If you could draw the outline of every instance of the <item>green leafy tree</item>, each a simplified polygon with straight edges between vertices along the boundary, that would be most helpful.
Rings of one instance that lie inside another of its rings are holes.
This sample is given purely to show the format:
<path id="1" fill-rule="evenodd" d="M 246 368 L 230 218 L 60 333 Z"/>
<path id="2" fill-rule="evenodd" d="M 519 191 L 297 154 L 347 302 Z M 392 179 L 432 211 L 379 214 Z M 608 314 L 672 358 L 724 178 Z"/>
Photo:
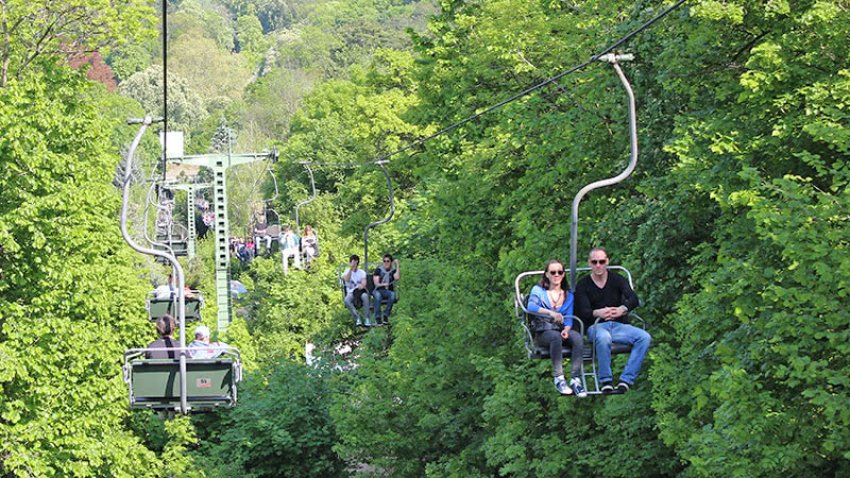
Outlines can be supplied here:
<path id="1" fill-rule="evenodd" d="M 120 201 L 112 182 L 117 153 L 104 133 L 112 128 L 98 113 L 99 104 L 84 96 L 89 86 L 77 73 L 55 68 L 42 73 L 29 72 L 25 81 L 12 80 L 0 92 L 0 127 L 6 132 L 0 140 L 0 318 L 0 432 L 5 437 L 0 448 L 0 474 L 12 476 L 157 476 L 160 462 L 124 425 L 127 398 L 120 365 L 124 348 L 142 345 L 150 333 L 142 304 L 147 288 L 117 230 L 116 213 Z"/>
<path id="2" fill-rule="evenodd" d="M 202 99 L 186 82 L 178 76 L 170 72 L 168 91 L 169 125 L 172 130 L 183 130 L 189 133 L 203 121 L 207 114 Z M 146 113 L 152 115 L 162 114 L 163 106 L 163 74 L 162 67 L 158 65 L 152 65 L 145 70 L 137 73 L 119 85 L 120 93 L 139 102 Z"/>
<path id="3" fill-rule="evenodd" d="M 101 0 L 42 0 L 34 2 L 6 1 L 0 3 L 0 87 L 5 87 L 11 78 L 21 78 L 41 57 L 96 51 L 108 54 L 110 47 L 143 40 L 153 35 L 153 10 L 149 3 L 139 0 L 124 0 L 116 2 Z"/>

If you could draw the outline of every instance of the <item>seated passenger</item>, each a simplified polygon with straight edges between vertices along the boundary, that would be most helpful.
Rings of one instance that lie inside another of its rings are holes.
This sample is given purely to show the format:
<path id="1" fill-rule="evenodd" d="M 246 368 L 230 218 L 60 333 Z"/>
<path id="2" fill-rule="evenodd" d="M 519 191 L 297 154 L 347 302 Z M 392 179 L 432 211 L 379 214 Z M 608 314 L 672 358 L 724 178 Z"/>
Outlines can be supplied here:
<path id="1" fill-rule="evenodd" d="M 344 299 L 344 303 L 356 320 L 355 324 L 358 326 L 364 325 L 367 327 L 371 327 L 369 312 L 369 295 L 367 291 L 366 276 L 366 272 L 359 268 L 359 256 L 353 254 L 350 258 L 350 267 L 343 272 L 342 277 L 346 291 L 346 295 Z M 355 298 L 359 298 L 362 303 L 363 316 L 365 319 L 365 324 L 361 321 L 361 317 L 358 313 L 355 306 Z"/>
<path id="2" fill-rule="evenodd" d="M 260 244 L 265 241 L 266 253 L 270 253 L 272 238 L 268 233 L 268 226 L 266 222 L 263 218 L 257 217 L 255 219 L 254 232 L 254 243 L 256 248 L 255 255 L 259 255 L 260 251 Z"/>
<path id="3" fill-rule="evenodd" d="M 393 260 L 392 255 L 386 254 L 383 257 L 382 266 L 378 266 L 375 270 L 372 278 L 374 286 L 373 295 L 375 302 L 375 319 L 376 325 L 385 325 L 388 323 L 395 299 L 394 282 L 400 279 L 399 265 L 398 260 Z M 381 313 L 381 306 L 384 299 L 386 300 L 386 308 Z"/>
<path id="4" fill-rule="evenodd" d="M 289 225 L 284 226 L 282 235 L 280 239 L 280 245 L 283 256 L 284 266 L 285 271 L 288 270 L 288 263 L 290 257 L 294 258 L 296 267 L 300 268 L 300 238 L 294 233 Z"/>
<path id="5" fill-rule="evenodd" d="M 175 319 L 169 315 L 165 315 L 156 321 L 156 328 L 160 338 L 150 343 L 146 348 L 151 349 L 170 349 L 179 348 L 180 343 L 171 337 L 176 327 Z M 178 350 L 150 350 L 145 353 L 146 359 L 174 359 L 178 357 Z"/>
<path id="6" fill-rule="evenodd" d="M 560 261 L 553 259 L 546 263 L 544 275 L 538 284 L 533 287 L 529 297 L 527 310 L 531 312 L 532 330 L 537 344 L 549 350 L 552 362 L 555 387 L 563 395 L 575 394 L 579 397 L 586 397 L 587 393 L 582 387 L 581 376 L 581 369 L 583 357 L 583 339 L 580 333 L 572 329 L 573 322 L 572 318 L 574 299 L 572 293 L 565 287 L 564 280 L 565 269 Z M 568 385 L 563 375 L 562 362 L 563 341 L 568 341 L 571 351 L 571 380 Z"/>
<path id="7" fill-rule="evenodd" d="M 201 325 L 196 327 L 194 333 L 195 339 L 188 345 L 190 358 L 199 359 L 209 359 L 216 358 L 221 355 L 228 346 L 225 342 L 216 342 L 210 343 L 210 331 L 208 327 Z"/>
<path id="8" fill-rule="evenodd" d="M 177 289 L 175 283 L 175 279 L 172 274 L 169 274 L 167 284 L 160 285 L 153 290 L 154 298 L 158 300 L 176 300 L 176 293 Z M 184 285 L 184 297 L 187 299 L 195 299 L 196 295 L 189 287 Z"/>
<path id="9" fill-rule="evenodd" d="M 305 265 L 309 265 L 312 259 L 316 258 L 318 255 L 318 239 L 310 225 L 306 225 L 301 240 L 302 251 L 305 261 Z"/>
<path id="10" fill-rule="evenodd" d="M 622 394 L 630 390 L 640 372 L 644 358 L 651 344 L 651 336 L 644 330 L 627 323 L 628 313 L 639 305 L 639 299 L 627 280 L 617 273 L 609 273 L 607 268 L 608 260 L 607 252 L 601 246 L 590 250 L 588 261 L 591 271 L 589 275 L 580 280 L 576 286 L 576 305 L 578 316 L 582 319 L 591 324 L 598 319 L 598 323 L 588 327 L 588 337 L 593 344 L 598 367 L 598 377 L 601 392 L 610 393 L 614 391 L 611 364 L 611 343 L 627 344 L 631 346 L 629 357 L 616 387 Z"/>

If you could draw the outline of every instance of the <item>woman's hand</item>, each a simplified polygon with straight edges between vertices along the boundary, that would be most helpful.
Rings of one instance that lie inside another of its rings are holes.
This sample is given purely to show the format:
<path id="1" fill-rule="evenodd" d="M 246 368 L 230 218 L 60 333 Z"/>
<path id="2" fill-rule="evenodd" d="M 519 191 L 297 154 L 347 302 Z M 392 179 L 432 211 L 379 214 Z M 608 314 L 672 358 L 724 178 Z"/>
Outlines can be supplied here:
<path id="1" fill-rule="evenodd" d="M 557 312 L 553 312 L 549 315 L 553 318 L 553 323 L 560 325 L 563 324 L 564 320 L 563 315 Z"/>
<path id="2" fill-rule="evenodd" d="M 561 338 L 565 340 L 569 338 L 570 327 L 565 327 L 561 332 Z"/>

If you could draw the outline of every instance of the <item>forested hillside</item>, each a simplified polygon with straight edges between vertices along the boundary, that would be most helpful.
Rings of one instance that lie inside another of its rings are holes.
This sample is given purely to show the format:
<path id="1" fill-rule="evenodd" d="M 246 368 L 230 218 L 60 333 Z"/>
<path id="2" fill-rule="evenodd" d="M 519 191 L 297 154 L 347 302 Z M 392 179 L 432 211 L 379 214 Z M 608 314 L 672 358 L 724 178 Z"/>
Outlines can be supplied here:
<path id="1" fill-rule="evenodd" d="M 674 3 L 667 1 L 178 0 L 168 2 L 168 113 L 170 128 L 184 131 L 188 153 L 223 151 L 231 128 L 234 152 L 277 148 L 275 207 L 284 223 L 294 224 L 293 208 L 311 193 L 303 161 L 313 162 L 318 199 L 300 210 L 300 223 L 317 229 L 321 254 L 309 271 L 282 272 L 279 256 L 234 264 L 233 275 L 249 287 L 237 304 L 233 325 L 216 337 L 241 349 L 245 371 L 237 408 L 164 420 L 149 411 L 129 411 L 121 366 L 123 349 L 146 345 L 155 335 L 144 310 L 145 293 L 169 271 L 131 252 L 118 233 L 119 192 L 113 184 L 117 165 L 135 131 L 123 124 L 127 117 L 162 114 L 163 60 L 159 5 L 133 0 L 9 1 L 0 6 L 0 476 L 301 477 L 368 476 L 407 477 L 850 477 L 850 167 L 850 2 L 843 0 L 690 0 L 616 49 L 636 57 L 622 66 L 637 96 L 640 157 L 634 174 L 620 185 L 592 192 L 580 205 L 579 266 L 590 248 L 604 245 L 613 261 L 630 269 L 653 343 L 635 387 L 623 396 L 562 397 L 553 389 L 549 361 L 527 359 L 513 303 L 513 280 L 554 257 L 568 262 L 571 199 L 584 185 L 622 172 L 629 155 L 626 96 L 611 66 L 596 61 L 423 143 L 407 146 L 588 60 Z M 338 267 L 353 253 L 364 255 L 363 228 L 389 214 L 387 182 L 373 161 L 386 156 L 396 209 L 391 220 L 369 232 L 369 261 L 391 252 L 400 262 L 399 296 L 388 327 L 356 328 L 337 284 Z M 228 175 L 232 235 L 248 235 L 255 206 L 275 193 L 264 164 L 234 170 Z M 213 241 L 200 243 L 201 259 L 185 263 L 191 281 L 213 295 Z M 156 138 L 149 134 L 140 153 L 146 177 L 157 161 Z M 207 300 L 205 323 L 215 326 L 215 300 Z"/>

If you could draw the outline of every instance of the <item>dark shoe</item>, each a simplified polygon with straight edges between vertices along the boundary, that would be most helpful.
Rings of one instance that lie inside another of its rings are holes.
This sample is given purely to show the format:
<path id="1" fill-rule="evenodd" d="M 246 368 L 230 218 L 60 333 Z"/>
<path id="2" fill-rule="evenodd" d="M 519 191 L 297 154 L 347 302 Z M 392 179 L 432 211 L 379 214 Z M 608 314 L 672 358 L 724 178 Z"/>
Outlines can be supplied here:
<path id="1" fill-rule="evenodd" d="M 600 384 L 600 389 L 601 393 L 605 394 L 614 392 L 614 388 L 612 383 L 613 382 L 609 381 L 608 382 L 604 382 Z"/>
<path id="2" fill-rule="evenodd" d="M 619 393 L 625 393 L 629 391 L 631 386 L 627 383 L 622 381 L 620 382 L 619 382 L 616 388 Z"/>
<path id="3" fill-rule="evenodd" d="M 570 385 L 571 389 L 576 396 L 580 398 L 584 398 L 587 396 L 587 392 L 583 389 L 582 384 L 580 379 L 576 377 L 570 381 Z"/>

